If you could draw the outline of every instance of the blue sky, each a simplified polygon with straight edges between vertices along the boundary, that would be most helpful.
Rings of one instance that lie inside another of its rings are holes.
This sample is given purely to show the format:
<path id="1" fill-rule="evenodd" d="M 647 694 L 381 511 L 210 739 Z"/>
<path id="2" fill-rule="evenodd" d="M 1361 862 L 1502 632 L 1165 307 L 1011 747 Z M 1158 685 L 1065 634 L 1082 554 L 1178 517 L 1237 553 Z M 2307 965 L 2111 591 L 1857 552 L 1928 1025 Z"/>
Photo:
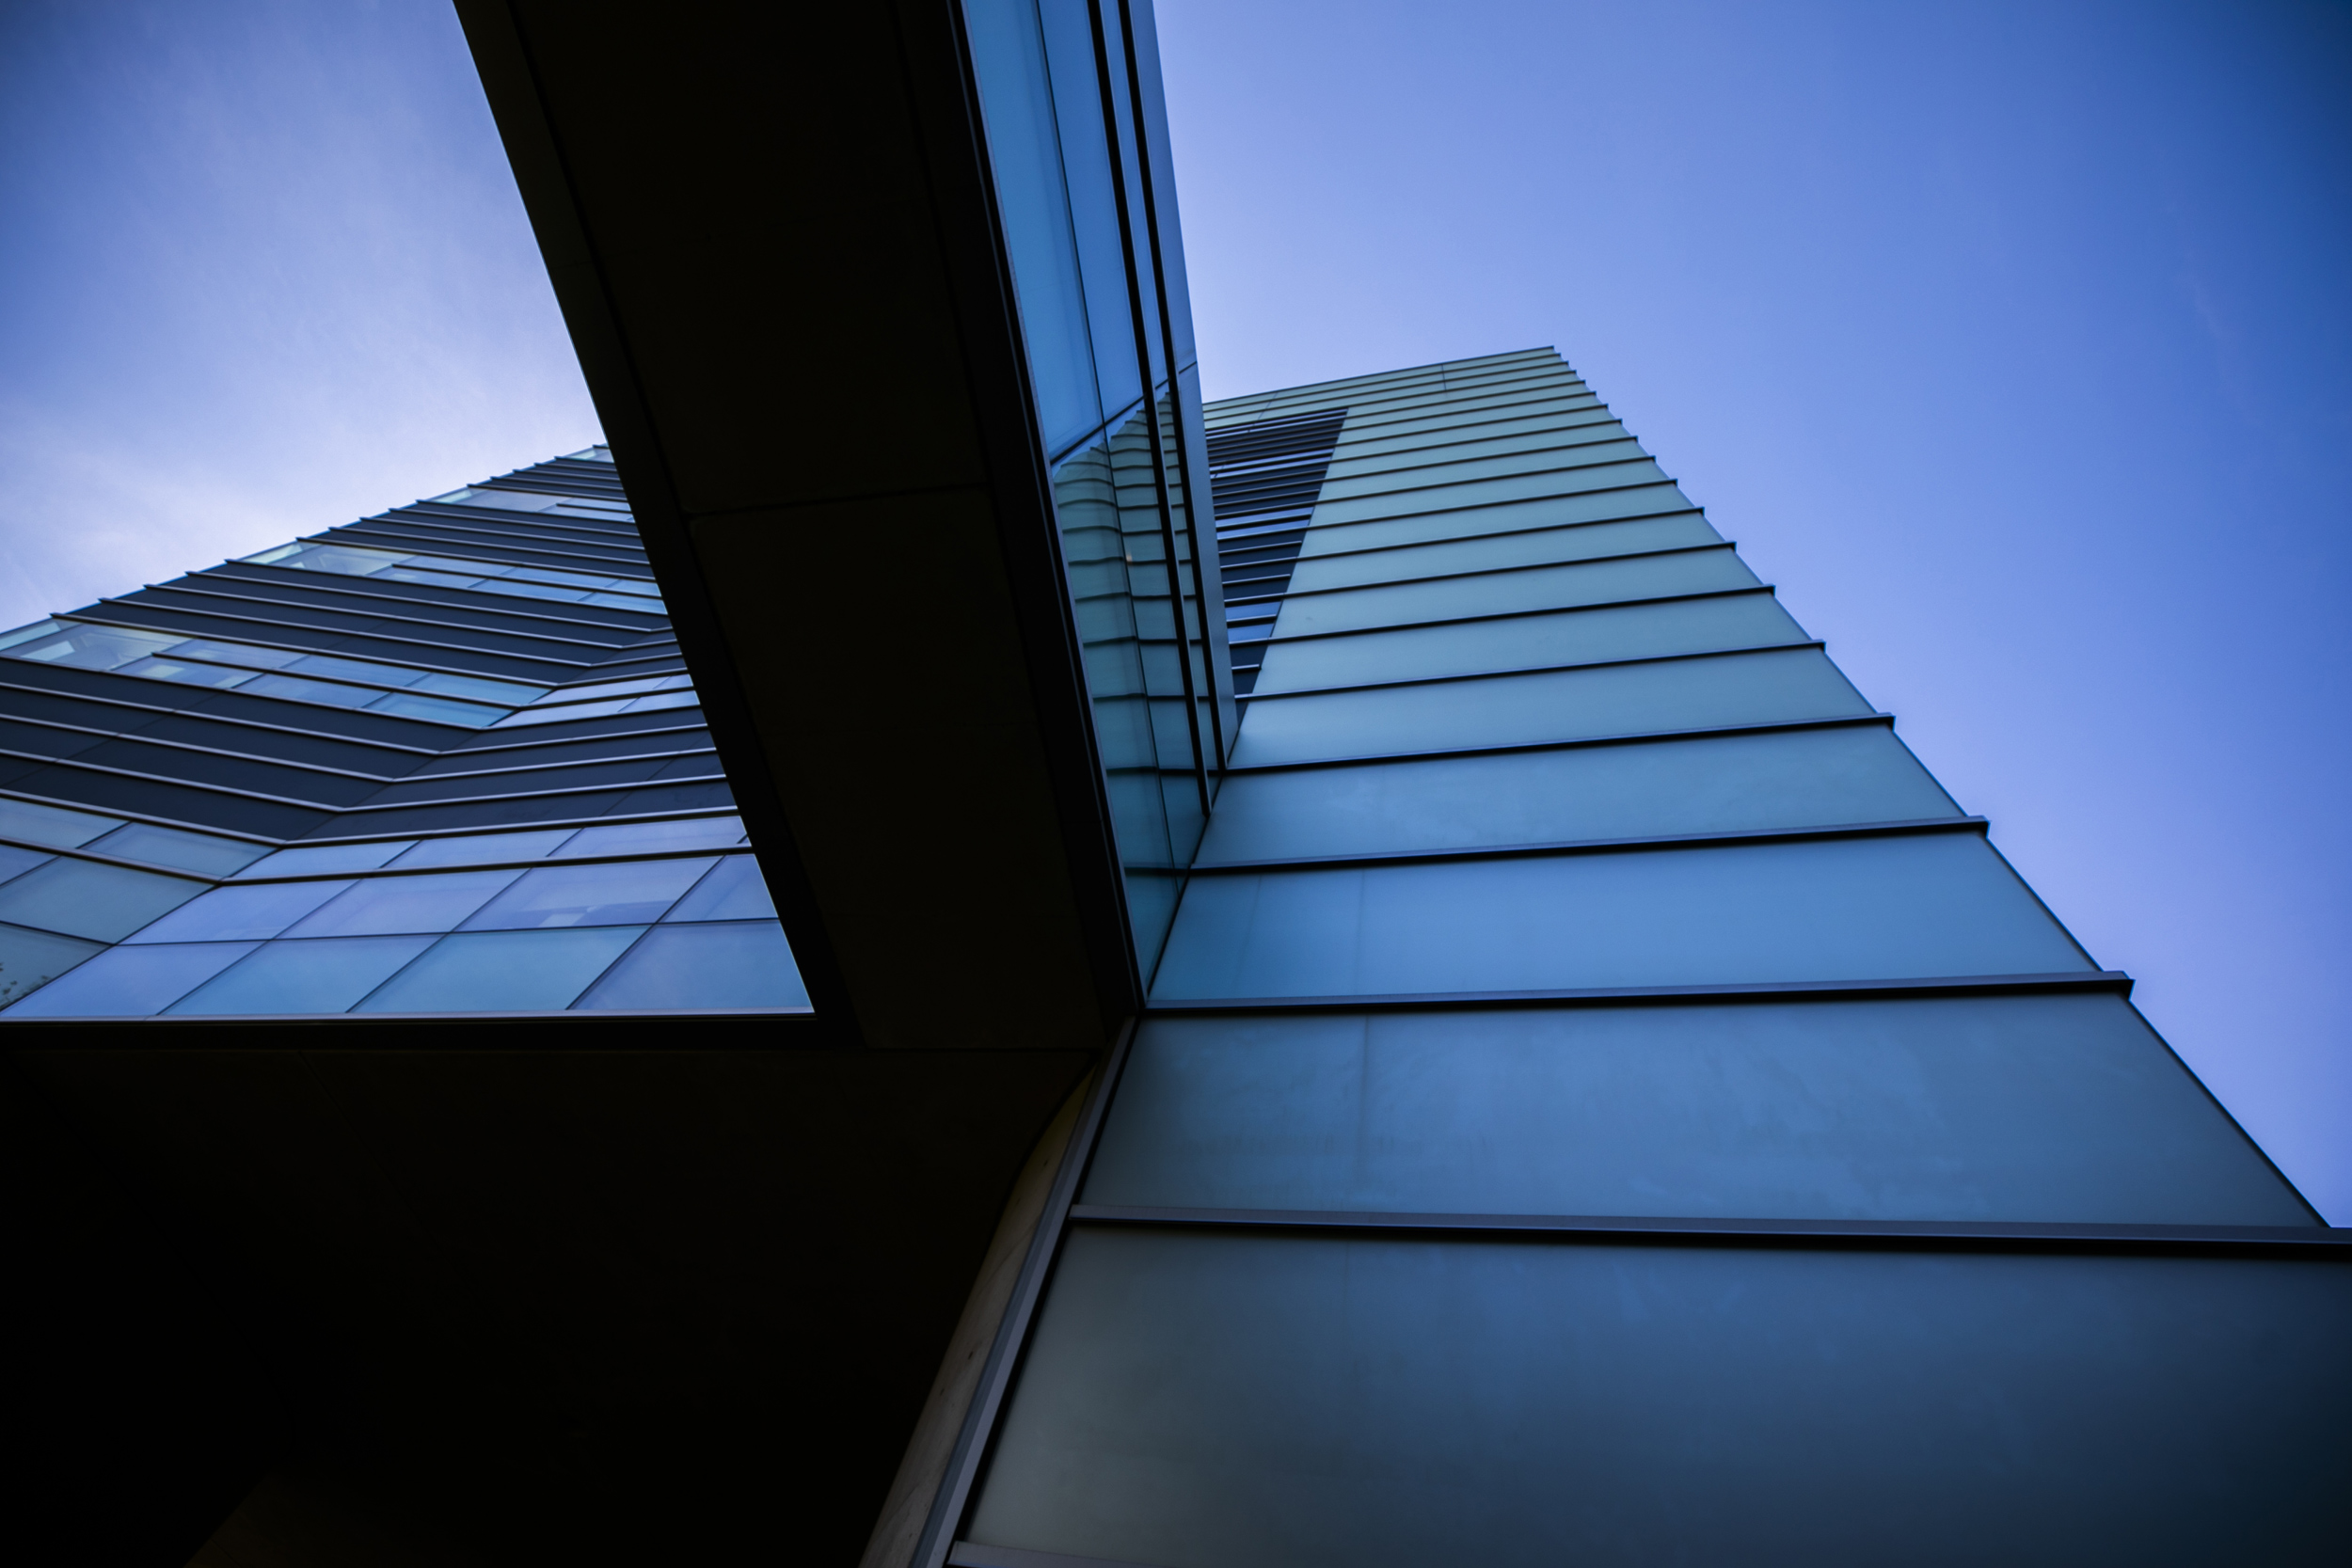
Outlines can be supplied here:
<path id="1" fill-rule="evenodd" d="M 2323 1211 L 2352 1224 L 2352 909 L 2346 686 L 2352 644 L 2352 9 L 2339 4 L 1552 4 L 1159 0 L 1179 180 L 1206 381 L 1212 396 L 1550 342 L 1583 371 L 1959 798 L 2103 963 L 2136 974 L 2141 1007 Z M 435 0 L 208 0 L 207 4 L 19 3 L 0 19 L 0 625 L 20 621 L 587 443 L 596 429 L 453 20 Z"/>

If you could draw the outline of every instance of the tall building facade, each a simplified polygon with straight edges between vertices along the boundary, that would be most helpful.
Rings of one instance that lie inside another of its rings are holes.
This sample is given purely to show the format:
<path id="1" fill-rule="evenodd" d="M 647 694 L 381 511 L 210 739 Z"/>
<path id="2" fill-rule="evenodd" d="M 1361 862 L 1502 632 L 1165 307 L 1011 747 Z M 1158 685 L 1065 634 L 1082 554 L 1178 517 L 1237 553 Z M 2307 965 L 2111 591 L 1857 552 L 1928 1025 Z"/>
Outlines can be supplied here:
<path id="1" fill-rule="evenodd" d="M 0 948 L 6 1152 L 31 1289 L 13 1294 L 52 1557 L 132 1562 L 835 1562 L 869 1568 L 1213 1568 L 1446 1562 L 2329 1561 L 2348 1532 L 2351 1257 L 1947 796 L 1591 388 L 1547 348 L 1203 404 L 1148 0 L 901 0 L 828 8 L 460 0 L 458 10 L 610 443 L 42 622 L 0 638 Z"/>

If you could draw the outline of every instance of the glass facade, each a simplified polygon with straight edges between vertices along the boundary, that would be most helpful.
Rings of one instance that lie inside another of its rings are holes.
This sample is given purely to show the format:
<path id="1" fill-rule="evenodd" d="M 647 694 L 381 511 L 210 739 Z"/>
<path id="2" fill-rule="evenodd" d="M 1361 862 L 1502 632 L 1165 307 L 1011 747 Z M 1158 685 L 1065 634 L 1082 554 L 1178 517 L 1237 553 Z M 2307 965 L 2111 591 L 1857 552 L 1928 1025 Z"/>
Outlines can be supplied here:
<path id="1" fill-rule="evenodd" d="M 0 1019 L 804 1009 L 808 1001 L 721 774 L 608 453 L 596 448 L 0 636 L 0 708 L 13 736 L 0 802 Z"/>
<path id="2" fill-rule="evenodd" d="M 1217 1568 L 1343 1563 L 1773 1561 L 2328 1560 L 2352 1521 L 2328 1478 L 2352 1466 L 2328 1401 L 2352 1389 L 2338 1325 L 2352 1307 L 2344 1250 L 2144 1022 L 1892 730 L 1569 367 L 1545 349 L 1246 398 L 1204 410 L 1242 717 L 1204 829 L 1168 837 L 1183 879 L 1164 945 L 1142 937 L 1152 989 L 1034 1264 L 1041 1292 L 1011 1323 L 921 1561 L 993 1568 L 1057 1562 Z M 1123 755 L 1183 739 L 1131 658 Z M 1089 562 L 1120 554 L 1107 481 L 1084 497 L 1100 531 Z"/>

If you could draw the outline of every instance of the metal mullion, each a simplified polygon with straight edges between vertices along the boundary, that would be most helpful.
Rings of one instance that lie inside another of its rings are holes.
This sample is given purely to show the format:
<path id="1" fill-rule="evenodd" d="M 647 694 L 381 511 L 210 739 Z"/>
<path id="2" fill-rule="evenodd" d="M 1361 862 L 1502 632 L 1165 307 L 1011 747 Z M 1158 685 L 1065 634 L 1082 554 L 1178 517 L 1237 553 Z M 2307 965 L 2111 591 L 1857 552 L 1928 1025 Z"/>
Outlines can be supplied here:
<path id="1" fill-rule="evenodd" d="M 1490 846 L 1471 846 L 1248 861 L 1196 863 L 1192 869 L 1199 875 L 1233 875 L 1487 860 L 1542 858 L 1770 843 L 1930 835 L 1957 832 L 1988 833 L 1988 818 L 1963 816 L 1843 824 L 1820 824 L 1799 827 L 1633 836 Z"/>
<path id="2" fill-rule="evenodd" d="M 1136 260 L 1127 185 L 1127 165 L 1120 136 L 1101 0 L 1089 0 L 1089 12 L 1103 118 L 1140 378 L 1143 384 L 1142 414 L 1152 457 L 1155 492 L 1166 557 L 1164 567 L 1171 595 L 1180 651 L 1179 671 L 1194 762 L 1195 782 L 1204 828 L 1214 803 L 1207 778 L 1191 659 L 1181 648 L 1184 635 L 1181 577 L 1177 563 L 1174 528 L 1150 354 L 1150 337 Z M 1171 356 L 1168 361 L 1169 396 L 1175 396 L 1177 369 Z M 1122 51 L 1132 51 L 1132 41 L 1122 35 Z M 1143 132 L 1138 123 L 1136 136 L 1139 148 Z"/>
<path id="3" fill-rule="evenodd" d="M 2325 1227 L 2226 1227 L 2022 1222 L 1895 1221 L 1329 1212 L 1093 1205 L 1073 1205 L 1070 1225 L 1206 1229 L 1281 1234 L 1363 1234 L 1458 1239 L 1547 1241 L 1593 1244 L 1652 1244 L 2101 1255 L 2191 1255 L 2306 1259 L 2313 1261 L 2352 1262 L 2352 1231 Z"/>

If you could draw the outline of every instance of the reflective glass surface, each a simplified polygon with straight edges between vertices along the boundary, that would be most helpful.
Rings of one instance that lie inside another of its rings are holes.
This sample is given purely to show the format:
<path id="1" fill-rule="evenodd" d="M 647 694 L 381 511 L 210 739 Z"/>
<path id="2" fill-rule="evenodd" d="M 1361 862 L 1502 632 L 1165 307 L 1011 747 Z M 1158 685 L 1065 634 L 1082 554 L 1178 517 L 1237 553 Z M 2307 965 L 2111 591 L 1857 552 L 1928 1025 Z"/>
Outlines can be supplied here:
<path id="1" fill-rule="evenodd" d="M 209 834 L 135 822 L 124 826 L 87 845 L 93 852 L 214 876 L 226 876 L 246 866 L 268 852 L 265 846 Z"/>
<path id="2" fill-rule="evenodd" d="M 362 1001 L 358 1012 L 459 1012 L 562 1010 L 569 1006 L 587 986 L 642 934 L 643 927 L 608 927 L 584 928 L 463 933 L 443 939 Z"/>
<path id="3" fill-rule="evenodd" d="M 204 884 L 179 878 L 61 857 L 0 884 L 0 920 L 103 942 L 117 942 L 204 892 Z"/>
<path id="4" fill-rule="evenodd" d="M 1756 587 L 1758 581 L 1727 546 L 1680 553 L 1529 567 L 1525 569 L 1301 594 L 1295 583 L 1275 627 L 1278 637 L 1341 631 L 1469 616 L 1499 614 Z"/>
<path id="5" fill-rule="evenodd" d="M 1796 649 L 1614 666 L 1253 702 L 1244 721 L 1232 761 L 1235 767 L 1785 721 L 1867 714 L 1871 708 L 1818 649 Z"/>
<path id="6" fill-rule="evenodd" d="M 1463 510 L 1383 516 L 1366 515 L 1345 522 L 1320 510 L 1302 551 L 1302 562 L 1325 552 L 1349 551 L 1465 537 L 1692 511 L 1690 502 L 1673 483 L 1659 483 L 1596 494 L 1536 498 Z"/>
<path id="7" fill-rule="evenodd" d="M 1192 879 L 1152 988 L 1155 998 L 1242 998 L 1827 981 L 2087 971 L 2089 960 L 1981 837 L 1962 832 L 1209 876 Z"/>
<path id="8" fill-rule="evenodd" d="M 450 931 L 524 873 L 509 870 L 381 878 L 352 883 L 348 890 L 288 930 L 287 935 L 301 938 Z"/>
<path id="9" fill-rule="evenodd" d="M 278 851 L 250 865 L 242 875 L 247 877 L 312 876 L 380 868 L 407 849 L 417 841 L 398 841 L 345 845 L 298 846 Z"/>
<path id="10" fill-rule="evenodd" d="M 2352 1527 L 2352 1429 L 2339 1418 L 2352 1377 L 2352 1270 L 2325 1263 L 1257 1237 L 1083 1228 L 1067 1240 L 968 1532 L 992 1544 L 1173 1568 L 1250 1568 L 1701 1563 L 2332 1563 Z"/>
<path id="11" fill-rule="evenodd" d="M 1229 776 L 1201 850 L 1200 863 L 1375 853 L 1912 820 L 1961 815 L 1957 807 L 1888 727 L 1867 725 L 1417 760 Z"/>
<path id="12" fill-rule="evenodd" d="M 583 1010 L 745 1009 L 807 1006 L 809 1002 L 779 925 L 771 920 L 723 924 L 664 926 L 650 932 L 576 1005 Z"/>
<path id="13" fill-rule="evenodd" d="M 576 831 L 568 828 L 455 836 L 423 841 L 384 863 L 404 868 L 493 863 L 543 858 L 575 835 Z"/>
<path id="14" fill-rule="evenodd" d="M 65 1017 L 142 1017 L 155 1014 L 255 948 L 252 942 L 215 942 L 147 946 L 125 945 L 97 954 L 8 1010 L 11 1018 Z"/>
<path id="15" fill-rule="evenodd" d="M 487 930 L 651 923 L 660 918 L 684 892 L 716 864 L 710 859 L 684 859 L 549 867 L 530 871 L 464 923 L 467 930 Z"/>
<path id="16" fill-rule="evenodd" d="M 214 1015 L 340 1013 L 348 1009 L 434 942 L 430 935 L 403 935 L 268 942 L 168 1009 L 171 1013 Z"/>
<path id="17" fill-rule="evenodd" d="M 137 933 L 133 942 L 223 942 L 274 937 L 354 884 L 348 881 L 331 880 L 216 888 Z"/>
<path id="18" fill-rule="evenodd" d="M 0 836 L 52 847 L 80 847 L 103 833 L 124 825 L 122 819 L 25 800 L 0 799 Z"/>
<path id="19" fill-rule="evenodd" d="M 1320 590 L 1489 569 L 1598 559 L 1645 551 L 1717 544 L 1721 538 L 1699 513 L 1686 513 L 1667 516 L 1590 524 L 1544 531 L 1454 539 L 1407 547 L 1307 556 L 1302 560 L 1293 584 L 1302 590 Z"/>
<path id="20" fill-rule="evenodd" d="M 1090 1204 L 1453 1213 L 1811 1218 L 2176 1225 L 2313 1225 L 2312 1215 L 2122 997 L 2090 994 L 1322 1016 L 1158 1018 L 1141 1028 L 1083 1193 Z"/>
<path id="21" fill-rule="evenodd" d="M 616 855 L 670 850 L 730 847 L 739 844 L 745 836 L 740 819 L 732 816 L 613 825 L 584 829 L 562 846 L 555 858 Z"/>
<path id="22" fill-rule="evenodd" d="M 0 1004 L 18 1003 L 36 993 L 83 961 L 103 951 L 102 944 L 57 934 L 0 924 Z"/>
<path id="23" fill-rule="evenodd" d="M 40 851 L 8 845 L 0 845 L 0 883 L 9 879 L 56 858 Z"/>
<path id="24" fill-rule="evenodd" d="M 694 886 L 664 918 L 668 922 L 775 919 L 775 911 L 755 857 L 738 854 L 720 860 L 718 866 Z"/>

